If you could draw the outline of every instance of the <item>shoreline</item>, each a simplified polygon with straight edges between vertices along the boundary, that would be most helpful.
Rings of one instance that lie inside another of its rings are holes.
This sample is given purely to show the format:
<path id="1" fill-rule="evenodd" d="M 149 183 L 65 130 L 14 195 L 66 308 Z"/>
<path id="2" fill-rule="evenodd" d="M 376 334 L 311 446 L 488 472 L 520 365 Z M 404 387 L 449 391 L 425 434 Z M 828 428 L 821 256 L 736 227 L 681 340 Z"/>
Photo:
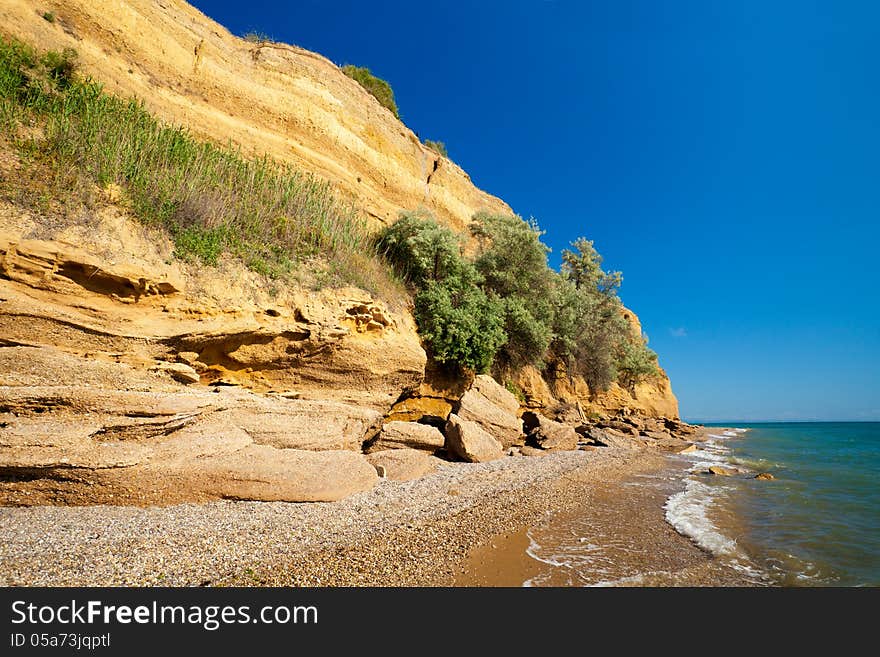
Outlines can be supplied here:
<path id="1" fill-rule="evenodd" d="M 635 476 L 667 470 L 669 457 L 651 449 L 606 448 L 590 451 L 556 452 L 537 457 L 510 457 L 483 464 L 449 463 L 433 474 L 412 482 L 383 482 L 373 490 L 338 502 L 310 504 L 223 502 L 156 507 L 3 507 L 0 511 L 0 530 L 6 538 L 0 548 L 0 584 L 7 586 L 94 586 L 98 585 L 149 586 L 518 586 L 535 573 L 536 563 L 523 549 L 529 529 L 550 519 L 586 513 L 585 503 L 600 493 L 619 499 Z M 657 525 L 648 528 L 647 542 L 673 542 L 696 563 L 713 559 L 662 521 L 659 534 Z M 503 554 L 503 569 L 480 568 L 478 563 L 496 564 Z"/>
<path id="2" fill-rule="evenodd" d="M 668 455 L 649 452 L 630 468 L 616 472 L 614 477 L 601 481 L 573 477 L 568 496 L 579 501 L 532 525 L 500 534 L 470 551 L 455 584 L 473 586 L 719 586 L 751 587 L 760 585 L 732 567 L 726 560 L 699 546 L 689 537 L 678 532 L 667 520 L 665 506 L 669 496 L 684 489 L 689 464 Z M 697 438 L 698 444 L 716 427 L 702 429 Z M 578 551 L 579 544 L 589 549 Z"/>

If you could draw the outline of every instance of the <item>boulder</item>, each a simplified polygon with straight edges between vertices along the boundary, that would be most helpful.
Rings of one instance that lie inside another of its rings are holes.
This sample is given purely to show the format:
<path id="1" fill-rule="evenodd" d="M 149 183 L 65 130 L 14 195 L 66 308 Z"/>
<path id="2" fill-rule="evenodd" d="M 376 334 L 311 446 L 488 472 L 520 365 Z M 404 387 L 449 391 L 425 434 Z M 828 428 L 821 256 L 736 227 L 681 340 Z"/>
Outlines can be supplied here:
<path id="1" fill-rule="evenodd" d="M 643 430 L 640 435 L 656 440 L 660 441 L 672 439 L 671 434 L 665 431 Z"/>
<path id="2" fill-rule="evenodd" d="M 696 450 L 696 447 L 692 443 L 676 438 L 669 437 L 657 440 L 652 444 L 660 449 L 672 453 L 688 453 Z"/>
<path id="3" fill-rule="evenodd" d="M 572 426 L 551 420 L 533 411 L 528 411 L 523 414 L 523 425 L 527 432 L 527 441 L 545 450 L 576 450 L 578 443 L 578 434 Z"/>
<path id="4" fill-rule="evenodd" d="M 444 422 L 452 411 L 453 404 L 444 398 L 425 396 L 412 396 L 397 402 L 388 414 L 388 419 L 392 421 L 415 422 L 425 419 L 432 419 Z"/>
<path id="5" fill-rule="evenodd" d="M 720 466 L 710 466 L 706 472 L 708 474 L 723 476 L 731 476 L 737 474 L 737 471 L 733 469 Z"/>
<path id="6" fill-rule="evenodd" d="M 637 438 L 639 434 L 639 429 L 635 427 L 632 423 L 623 420 L 615 419 L 602 421 L 599 426 L 605 429 L 613 429 L 625 435 L 630 435 Z"/>
<path id="7" fill-rule="evenodd" d="M 523 444 L 522 423 L 518 417 L 506 408 L 499 407 L 477 389 L 473 387 L 465 392 L 460 401 L 456 405 L 455 414 L 462 419 L 478 423 L 482 428 L 506 447 Z M 488 386 L 484 385 L 483 390 L 489 390 Z M 492 394 L 498 391 L 491 389 Z"/>
<path id="8" fill-rule="evenodd" d="M 384 424 L 375 443 L 370 446 L 370 452 L 376 452 L 386 450 L 396 450 L 404 448 L 420 450 L 433 453 L 445 446 L 445 438 L 440 430 L 430 425 L 413 422 L 391 421 Z"/>
<path id="9" fill-rule="evenodd" d="M 539 456 L 545 456 L 548 452 L 544 450 L 527 445 L 520 448 L 520 452 L 522 456 L 534 457 Z"/>
<path id="10" fill-rule="evenodd" d="M 419 421 L 444 425 L 454 406 L 475 380 L 472 374 L 460 372 L 429 359 L 424 368 L 424 378 L 418 387 L 409 391 L 393 405 L 387 415 L 387 421 L 397 420 L 413 422 Z"/>
<path id="11" fill-rule="evenodd" d="M 319 452 L 293 449 L 279 449 L 266 445 L 249 445 L 235 452 L 202 460 L 195 482 L 205 481 L 202 485 L 210 492 L 226 499 L 297 502 L 337 501 L 352 494 L 368 490 L 376 484 L 379 478 L 376 470 L 363 455 L 345 450 Z"/>
<path id="12" fill-rule="evenodd" d="M 419 478 L 436 470 L 437 459 L 424 451 L 404 448 L 405 449 L 390 449 L 371 453 L 366 458 L 377 470 L 381 468 L 386 478 L 397 481 L 406 481 Z"/>
<path id="13" fill-rule="evenodd" d="M 640 449 L 644 447 L 644 443 L 631 434 L 627 434 L 611 429 L 602 429 L 603 438 L 600 445 L 612 448 L 629 450 Z"/>
<path id="14" fill-rule="evenodd" d="M 664 418 L 664 422 L 666 430 L 674 434 L 691 435 L 697 433 L 698 429 L 697 427 L 675 419 Z"/>
<path id="15" fill-rule="evenodd" d="M 477 423 L 461 418 L 455 414 L 451 414 L 445 427 L 446 443 L 446 449 L 450 454 L 469 462 L 483 462 L 497 459 L 503 456 L 503 445 Z"/>
<path id="16" fill-rule="evenodd" d="M 579 434 L 581 441 L 591 445 L 602 447 L 606 447 L 610 444 L 611 439 L 606 431 L 589 425 L 582 425 L 575 427 L 575 431 Z"/>
<path id="17" fill-rule="evenodd" d="M 225 420 L 242 428 L 251 435 L 255 443 L 267 445 L 282 449 L 295 449 L 319 451 L 344 449 L 360 452 L 364 441 L 376 432 L 382 417 L 379 411 L 340 402 L 278 398 L 267 402 L 255 395 L 237 393 L 226 389 L 226 397 L 235 399 L 235 406 L 221 413 L 228 416 Z"/>
<path id="18" fill-rule="evenodd" d="M 514 394 L 499 384 L 491 377 L 487 375 L 477 375 L 475 378 L 471 388 L 482 395 L 491 403 L 511 415 L 515 415 L 519 412 L 520 404 Z"/>
<path id="19" fill-rule="evenodd" d="M 151 369 L 154 371 L 168 374 L 172 378 L 182 383 L 186 384 L 199 383 L 201 378 L 194 368 L 184 363 L 174 363 L 161 361 Z"/>
<path id="20" fill-rule="evenodd" d="M 771 473 L 763 472 L 756 475 L 755 475 L 754 479 L 761 480 L 773 480 L 776 478 Z"/>
<path id="21" fill-rule="evenodd" d="M 658 432 L 666 433 L 666 429 L 664 421 L 662 419 L 647 417 L 639 417 L 639 427 L 643 433 Z"/>

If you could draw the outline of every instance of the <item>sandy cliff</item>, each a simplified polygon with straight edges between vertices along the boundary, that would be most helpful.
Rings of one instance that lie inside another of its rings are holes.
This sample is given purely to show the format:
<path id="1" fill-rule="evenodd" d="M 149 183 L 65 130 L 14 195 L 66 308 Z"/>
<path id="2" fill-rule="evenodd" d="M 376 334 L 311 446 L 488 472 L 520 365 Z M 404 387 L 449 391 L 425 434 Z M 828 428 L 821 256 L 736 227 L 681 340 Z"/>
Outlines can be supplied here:
<path id="1" fill-rule="evenodd" d="M 168 237 L 143 227 L 109 198 L 85 220 L 58 221 L 9 203 L 0 203 L 0 444 L 0 499 L 17 504 L 108 501 L 154 503 L 217 498 L 331 500 L 372 487 L 377 475 L 361 451 L 376 445 L 425 441 L 420 435 L 380 433 L 382 421 L 430 419 L 441 425 L 451 413 L 467 414 L 466 391 L 481 382 L 455 380 L 427 365 L 412 317 L 357 289 L 310 291 L 274 287 L 236 262 L 224 261 L 219 268 L 196 267 L 174 259 Z M 327 59 L 290 45 L 246 43 L 180 0 L 75 0 L 35 2 L 9 0 L 0 7 L 0 30 L 43 49 L 76 48 L 82 68 L 114 93 L 141 97 L 152 112 L 210 139 L 233 141 L 245 150 L 272 155 L 328 179 L 381 222 L 393 220 L 401 209 L 425 205 L 451 227 L 462 231 L 475 211 L 512 212 L 504 202 L 476 188 L 460 168 L 423 147 L 414 134 Z M 678 406 L 665 373 L 628 391 L 618 386 L 595 396 L 582 380 L 525 368 L 515 381 L 531 409 L 578 403 L 586 413 L 636 412 L 657 417 L 677 418 Z M 0 176 L 21 176 L 15 157 L 0 157 Z M 499 449 L 520 440 L 518 428 L 514 439 L 499 435 Z M 41 18 L 49 9 L 57 14 L 54 23 Z M 504 421 L 518 422 L 509 408 Z"/>
<path id="2" fill-rule="evenodd" d="M 278 43 L 255 44 L 239 38 L 182 0 L 6 0 L 0 8 L 0 28 L 42 49 L 75 48 L 83 71 L 105 84 L 111 93 L 142 98 L 150 111 L 170 122 L 186 125 L 198 134 L 226 143 L 228 139 L 249 151 L 287 161 L 332 181 L 339 189 L 357 199 L 370 217 L 382 223 L 395 220 L 400 210 L 425 206 L 450 225 L 461 230 L 476 210 L 510 213 L 510 208 L 499 199 L 475 187 L 463 169 L 423 146 L 415 134 L 327 58 L 297 47 Z M 45 11 L 53 11 L 57 18 L 52 24 L 41 17 Z"/>

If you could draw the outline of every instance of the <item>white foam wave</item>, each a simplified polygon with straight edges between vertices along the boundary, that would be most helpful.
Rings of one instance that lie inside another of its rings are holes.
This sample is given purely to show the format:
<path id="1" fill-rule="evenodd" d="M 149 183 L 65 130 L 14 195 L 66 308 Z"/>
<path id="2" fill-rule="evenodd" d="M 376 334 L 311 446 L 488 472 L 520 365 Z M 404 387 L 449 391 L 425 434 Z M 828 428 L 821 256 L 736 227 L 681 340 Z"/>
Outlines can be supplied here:
<path id="1" fill-rule="evenodd" d="M 654 573 L 637 573 L 639 574 L 624 577 L 612 580 L 604 580 L 591 584 L 590 587 L 600 588 L 611 587 L 618 587 L 624 585 L 636 586 L 641 585 L 645 582 L 646 576 Z"/>
<path id="2" fill-rule="evenodd" d="M 708 512 L 712 504 L 712 488 L 698 481 L 689 478 L 685 490 L 670 497 L 664 506 L 667 521 L 680 533 L 690 538 L 700 547 L 718 555 L 731 556 L 737 553 L 736 541 L 720 533 L 710 520 Z"/>
<path id="3" fill-rule="evenodd" d="M 689 459 L 696 462 L 696 465 L 708 465 L 703 461 L 710 461 L 710 464 L 714 464 L 725 460 L 724 455 L 716 452 L 703 449 L 698 449 L 683 455 Z"/>

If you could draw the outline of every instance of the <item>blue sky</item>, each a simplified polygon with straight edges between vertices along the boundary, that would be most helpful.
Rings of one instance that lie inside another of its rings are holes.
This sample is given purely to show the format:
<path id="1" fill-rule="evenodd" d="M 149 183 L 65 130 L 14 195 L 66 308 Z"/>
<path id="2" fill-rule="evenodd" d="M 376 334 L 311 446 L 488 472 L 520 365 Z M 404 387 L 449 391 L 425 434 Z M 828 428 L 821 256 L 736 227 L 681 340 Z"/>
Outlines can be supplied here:
<path id="1" fill-rule="evenodd" d="M 236 34 L 256 30 L 321 53 L 337 63 L 365 65 L 392 84 L 404 122 L 424 138 L 440 139 L 477 185 L 506 200 L 520 216 L 537 218 L 557 265 L 560 251 L 581 234 L 594 240 L 608 267 L 623 271 L 622 300 L 638 314 L 680 401 L 682 418 L 694 420 L 880 419 L 880 308 L 878 252 L 880 196 L 880 85 L 878 81 L 880 4 L 871 2 L 614 0 L 590 2 L 540 0 L 430 3 L 398 2 L 299 1 L 293 6 L 266 0 L 232 1 L 195 0 L 195 5 Z"/>

